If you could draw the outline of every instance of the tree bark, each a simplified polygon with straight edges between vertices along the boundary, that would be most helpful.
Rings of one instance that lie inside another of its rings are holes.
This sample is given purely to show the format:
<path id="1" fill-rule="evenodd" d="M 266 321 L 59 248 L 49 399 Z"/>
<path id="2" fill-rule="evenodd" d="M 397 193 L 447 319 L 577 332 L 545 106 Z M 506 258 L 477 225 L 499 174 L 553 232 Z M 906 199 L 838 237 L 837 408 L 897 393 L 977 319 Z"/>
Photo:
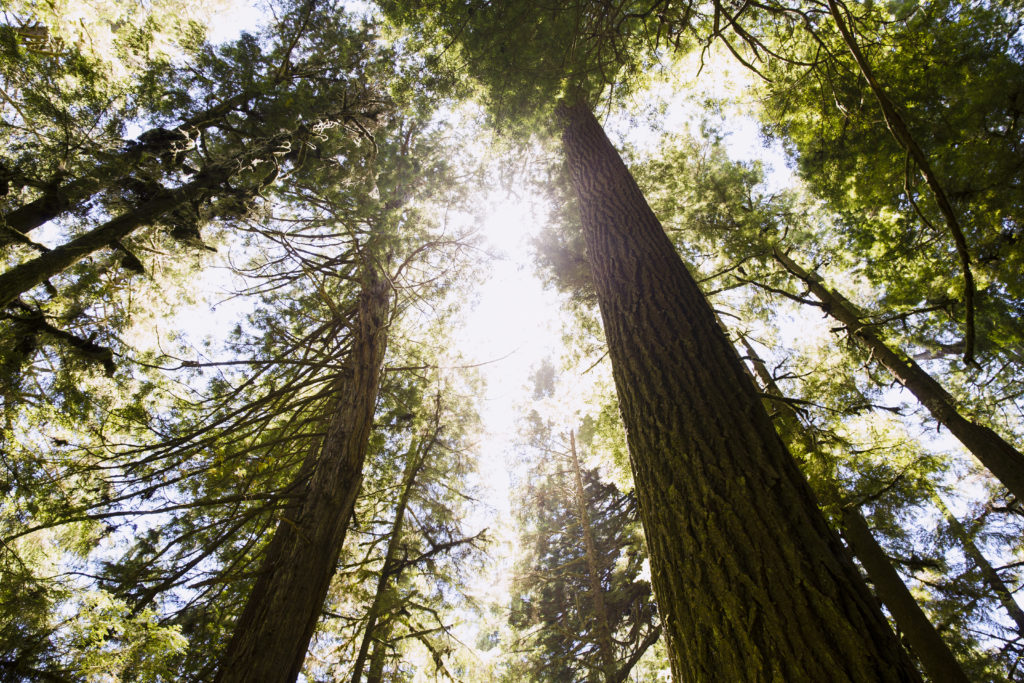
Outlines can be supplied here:
<path id="1" fill-rule="evenodd" d="M 558 111 L 571 180 L 577 194 L 589 259 L 594 278 L 628 442 L 640 510 L 651 559 L 652 578 L 668 641 L 669 658 L 675 680 L 732 682 L 775 680 L 860 681 L 914 681 L 920 678 L 843 549 L 818 510 L 809 487 L 774 430 L 757 392 L 701 294 L 630 174 L 586 104 L 561 104 Z"/>
<path id="2" fill-rule="evenodd" d="M 616 669 L 616 656 L 604 598 L 604 591 L 601 580 L 602 567 L 598 559 L 590 521 L 582 478 L 581 468 L 576 448 L 574 432 L 570 430 L 570 455 L 573 472 L 574 495 L 577 518 L 583 534 L 586 565 L 593 605 L 597 639 L 604 680 L 608 681 L 614 676 Z"/>
<path id="3" fill-rule="evenodd" d="M 956 659 L 897 573 L 883 549 L 874 538 L 866 521 L 856 506 L 849 505 L 842 508 L 843 535 L 866 571 L 880 600 L 887 606 L 909 645 L 933 683 L 970 683 Z"/>
<path id="4" fill-rule="evenodd" d="M 85 202 L 96 193 L 121 181 L 130 173 L 131 167 L 139 161 L 144 153 L 159 155 L 166 152 L 170 136 L 164 136 L 164 142 L 151 144 L 141 143 L 131 144 L 112 160 L 99 164 L 88 173 L 59 187 L 45 192 L 42 196 L 4 215 L 0 225 L 5 225 L 6 233 L 0 231 L 0 246 L 17 242 L 34 229 Z M 252 98 L 250 93 L 241 93 L 187 119 L 171 131 L 184 135 L 209 126 Z M 144 140 L 148 135 L 144 133 L 138 137 Z M 147 133 L 155 133 L 156 129 Z"/>
<path id="5" fill-rule="evenodd" d="M 913 652 L 933 683 L 968 683 L 968 679 L 959 663 L 921 608 L 893 566 L 884 550 L 871 534 L 869 526 L 857 506 L 845 501 L 839 486 L 833 480 L 821 481 L 820 486 L 827 489 L 821 495 L 839 508 L 844 537 L 853 553 L 859 560 L 875 588 L 876 595 L 887 606 Z M 809 453 L 816 452 L 817 446 L 809 439 L 792 407 L 787 404 L 777 415 L 784 434 L 801 441 L 804 449 Z M 743 340 L 745 350 L 766 393 L 780 397 L 784 396 L 764 363 L 747 341 Z"/>
<path id="6" fill-rule="evenodd" d="M 840 294 L 825 286 L 821 277 L 816 273 L 806 271 L 780 250 L 775 249 L 776 259 L 791 273 L 804 282 L 812 293 L 824 304 L 823 310 L 842 324 L 871 351 L 872 357 L 888 369 L 898 382 L 912 393 L 937 421 L 945 427 L 1019 500 L 1024 500 L 1024 455 L 992 430 L 968 419 L 959 412 L 951 395 L 913 360 L 892 350 L 871 328 L 863 323 L 855 305 Z"/>
<path id="7" fill-rule="evenodd" d="M 353 326 L 353 342 L 345 367 L 346 379 L 338 394 L 326 435 L 299 503 L 285 511 L 266 552 L 265 560 L 224 654 L 215 680 L 221 683 L 292 683 L 297 679 L 339 557 L 360 485 L 378 392 L 379 380 L 385 351 L 390 299 L 389 286 L 370 265 L 366 265 L 358 313 Z"/>

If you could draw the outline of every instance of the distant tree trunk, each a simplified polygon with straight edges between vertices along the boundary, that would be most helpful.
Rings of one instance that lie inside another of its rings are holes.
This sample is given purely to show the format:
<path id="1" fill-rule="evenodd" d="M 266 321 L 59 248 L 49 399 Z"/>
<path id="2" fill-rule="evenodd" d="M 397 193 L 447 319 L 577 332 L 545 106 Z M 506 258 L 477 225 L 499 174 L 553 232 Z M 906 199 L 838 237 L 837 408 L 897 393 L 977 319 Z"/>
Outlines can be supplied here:
<path id="1" fill-rule="evenodd" d="M 424 463 L 429 448 L 423 448 L 422 444 L 414 443 L 407 458 L 406 469 L 400 497 L 395 510 L 395 517 L 390 534 L 384 560 L 378 576 L 378 581 L 373 601 L 367 613 L 363 637 L 353 669 L 351 683 L 360 682 L 370 648 L 370 644 L 376 641 L 375 631 L 384 603 L 384 599 L 393 579 L 397 579 L 396 565 L 406 511 L 411 493 L 417 477 Z"/>
<path id="2" fill-rule="evenodd" d="M 353 341 L 326 435 L 299 502 L 285 510 L 268 548 L 264 562 L 225 652 L 215 680 L 224 683 L 291 683 L 297 679 L 335 569 L 362 480 L 362 471 L 372 425 L 386 343 L 390 296 L 389 286 L 369 264 L 365 264 L 358 312 L 352 326 Z"/>
<path id="3" fill-rule="evenodd" d="M 373 651 L 367 676 L 366 683 L 382 683 L 383 677 L 384 666 L 386 662 L 387 648 L 387 644 L 392 626 L 391 620 L 389 619 L 380 625 L 378 637 L 375 641 Z"/>
<path id="4" fill-rule="evenodd" d="M 988 560 L 974 541 L 972 537 L 937 493 L 932 498 L 945 518 L 948 527 L 963 549 L 966 556 L 978 567 L 983 579 L 1004 609 L 1015 623 L 1017 627 L 1018 634 L 1024 635 L 1024 612 L 1014 598 L 1012 593 L 997 571 Z"/>
<path id="5" fill-rule="evenodd" d="M 842 533 L 854 555 L 859 559 L 874 587 L 878 597 L 888 608 L 912 650 L 934 683 L 968 683 L 968 679 L 961 666 L 896 571 L 884 550 L 873 537 L 867 522 L 856 505 L 845 500 L 839 487 L 833 480 L 818 483 L 827 490 L 822 494 L 841 510 Z M 795 412 L 786 403 L 777 415 L 782 432 L 795 439 L 800 439 L 805 450 L 812 454 L 818 448 L 807 436 Z M 762 360 L 744 338 L 743 344 L 757 376 L 767 394 L 782 398 L 783 394 Z"/>
<path id="6" fill-rule="evenodd" d="M 834 0 L 827 0 L 829 11 L 844 41 L 855 60 L 862 75 L 878 102 L 887 126 L 892 136 L 919 168 L 951 233 L 959 259 L 964 279 L 963 298 L 965 313 L 964 360 L 968 364 L 974 363 L 975 328 L 975 305 L 976 287 L 971 269 L 969 251 L 965 236 L 949 197 L 931 166 L 930 161 L 913 136 L 898 109 L 876 77 L 870 64 L 860 48 L 856 37 L 844 17 L 848 12 L 847 8 Z M 910 202 L 914 201 L 908 188 L 906 195 Z"/>
<path id="7" fill-rule="evenodd" d="M 586 564 L 596 626 L 596 632 L 604 680 L 608 681 L 616 672 L 616 658 L 604 595 L 604 591 L 601 581 L 602 567 L 597 555 L 582 478 L 582 472 L 576 448 L 574 432 L 570 430 L 570 455 L 573 477 L 576 514 L 583 535 Z"/>
<path id="8" fill-rule="evenodd" d="M 82 204 L 96 193 L 124 179 L 145 153 L 158 156 L 169 151 L 176 142 L 187 138 L 195 131 L 209 126 L 252 98 L 251 93 L 241 93 L 189 118 L 170 131 L 159 129 L 147 131 L 138 137 L 142 142 L 131 144 L 122 152 L 109 161 L 98 164 L 87 173 L 58 187 L 46 191 L 38 198 L 4 215 L 0 225 L 5 225 L 6 231 L 0 231 L 0 246 L 23 240 L 25 235 L 41 225 Z"/>
<path id="9" fill-rule="evenodd" d="M 992 430 L 968 419 L 959 412 L 952 397 L 924 370 L 914 360 L 894 351 L 867 325 L 863 323 L 855 305 L 840 294 L 825 286 L 820 275 L 805 270 L 777 248 L 774 255 L 784 268 L 804 282 L 812 293 L 822 302 L 824 311 L 847 327 L 849 333 L 858 339 L 871 351 L 872 357 L 889 370 L 898 382 L 912 393 L 940 424 L 944 425 L 1018 500 L 1024 501 L 1024 455 Z"/>
<path id="10" fill-rule="evenodd" d="M 808 485 L 778 437 L 752 383 L 701 294 L 625 166 L 586 103 L 559 106 L 570 177 L 577 194 L 588 255 L 596 287 L 628 443 L 642 520 L 650 553 L 653 584 L 668 641 L 669 661 L 677 681 L 919 681 L 919 676 L 817 507 Z"/>

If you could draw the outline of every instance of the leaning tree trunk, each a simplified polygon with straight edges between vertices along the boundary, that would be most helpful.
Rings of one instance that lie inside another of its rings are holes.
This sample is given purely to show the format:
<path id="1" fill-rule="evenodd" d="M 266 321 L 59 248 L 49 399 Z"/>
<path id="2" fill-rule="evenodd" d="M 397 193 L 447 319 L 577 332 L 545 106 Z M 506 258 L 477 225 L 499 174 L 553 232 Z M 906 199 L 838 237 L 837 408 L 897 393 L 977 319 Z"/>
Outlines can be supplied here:
<path id="1" fill-rule="evenodd" d="M 189 118 L 170 131 L 164 131 L 164 135 L 156 135 L 157 129 L 141 134 L 139 138 L 153 141 L 132 144 L 111 160 L 98 164 L 89 172 L 60 186 L 46 191 L 38 198 L 4 215 L 0 223 L 7 229 L 0 232 L 0 246 L 25 240 L 27 234 L 36 228 L 85 202 L 96 193 L 124 179 L 145 154 L 159 155 L 169 151 L 175 142 L 186 139 L 196 131 L 208 127 L 251 99 L 251 93 L 241 93 Z"/>
<path id="2" fill-rule="evenodd" d="M 124 213 L 54 249 L 46 251 L 33 259 L 14 267 L 0 275 L 0 309 L 4 308 L 23 294 L 92 254 L 104 248 L 118 248 L 120 240 L 185 204 L 201 200 L 243 172 L 251 172 L 266 165 L 289 150 L 288 144 L 295 134 L 282 133 L 269 138 L 259 147 L 244 151 L 234 158 L 213 164 L 199 172 L 192 181 L 170 190 L 162 189 L 153 197 Z M 276 177 L 277 167 L 273 166 L 271 172 L 255 184 L 261 187 Z"/>
<path id="3" fill-rule="evenodd" d="M 616 657 L 601 578 L 602 568 L 597 556 L 597 551 L 593 536 L 582 477 L 581 467 L 576 448 L 574 431 L 570 431 L 570 455 L 573 475 L 574 499 L 577 517 L 583 535 L 586 564 L 596 625 L 598 650 L 602 666 L 603 677 L 606 682 L 616 674 Z"/>
<path id="4" fill-rule="evenodd" d="M 162 193 L 150 200 L 60 246 L 41 254 L 33 259 L 17 266 L 0 275 L 0 309 L 6 307 L 24 293 L 62 272 L 79 261 L 104 248 L 117 246 L 118 242 L 143 226 L 147 225 L 191 199 L 222 183 L 228 176 L 225 167 L 216 172 L 206 173 L 185 185 Z"/>
<path id="5" fill-rule="evenodd" d="M 390 296 L 388 284 L 368 264 L 354 324 L 351 350 L 344 369 L 344 379 L 313 472 L 297 505 L 286 509 L 269 545 L 259 574 L 225 652 L 215 680 L 221 683 L 292 683 L 297 678 L 329 588 L 361 483 L 362 471 L 372 424 L 386 343 Z"/>
<path id="6" fill-rule="evenodd" d="M 842 508 L 843 535 L 866 571 L 880 600 L 887 606 L 910 647 L 933 683 L 970 683 L 957 660 L 925 614 L 893 566 L 889 558 L 872 534 L 866 521 L 856 506 L 848 505 Z"/>
<path id="7" fill-rule="evenodd" d="M 1003 608 L 1015 623 L 1019 635 L 1024 636 L 1024 611 L 1016 601 L 1010 589 L 1003 580 L 998 571 L 988 560 L 968 532 L 938 494 L 934 492 L 933 500 L 944 516 L 949 529 L 961 545 L 965 555 L 974 563 L 981 573 L 983 580 L 996 597 Z"/>
<path id="8" fill-rule="evenodd" d="M 396 568 L 404 524 L 404 520 L 410 497 L 418 475 L 424 463 L 429 447 L 424 448 L 415 441 L 409 454 L 401 494 L 395 510 L 395 516 L 382 565 L 378 577 L 378 581 L 373 600 L 366 616 L 366 624 L 362 641 L 353 668 L 351 683 L 359 683 L 370 651 L 370 644 L 376 640 L 375 632 L 384 604 L 384 600 L 390 585 L 399 578 Z"/>
<path id="9" fill-rule="evenodd" d="M 808 272 L 777 248 L 774 255 L 785 269 L 804 282 L 812 293 L 822 302 L 824 311 L 845 326 L 895 378 L 899 383 L 911 392 L 939 423 L 943 425 L 1019 500 L 1024 500 L 1024 455 L 992 430 L 968 419 L 959 412 L 953 399 L 944 388 L 912 359 L 894 351 L 867 325 L 863 323 L 855 305 L 840 294 L 825 286 L 818 273 Z"/>
<path id="10" fill-rule="evenodd" d="M 677 681 L 916 681 L 918 674 L 816 506 L 811 490 L 777 435 L 742 364 L 716 322 L 711 309 L 588 106 L 580 103 L 558 107 L 569 171 L 578 198 L 586 244 L 606 334 L 652 568 L 652 578 L 668 641 L 670 665 Z"/>
<path id="11" fill-rule="evenodd" d="M 889 610 L 910 648 L 934 683 L 968 683 L 968 679 L 960 664 L 896 571 L 884 550 L 871 533 L 870 527 L 857 506 L 846 500 L 836 481 L 825 477 L 817 483 L 819 495 L 840 509 L 840 522 L 843 537 L 866 572 L 875 589 L 876 594 Z M 776 416 L 782 434 L 797 441 L 808 454 L 817 454 L 819 448 L 804 429 L 791 405 L 783 404 Z M 766 395 L 781 398 L 785 398 L 764 362 L 745 339 L 741 342 Z"/>

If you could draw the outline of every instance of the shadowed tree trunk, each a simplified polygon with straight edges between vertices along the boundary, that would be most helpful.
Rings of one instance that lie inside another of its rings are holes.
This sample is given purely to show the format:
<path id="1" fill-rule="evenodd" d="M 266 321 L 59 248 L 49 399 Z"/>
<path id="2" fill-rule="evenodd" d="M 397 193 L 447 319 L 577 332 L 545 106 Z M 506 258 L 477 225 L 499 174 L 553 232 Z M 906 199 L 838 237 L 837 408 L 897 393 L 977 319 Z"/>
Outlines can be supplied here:
<path id="1" fill-rule="evenodd" d="M 933 683 L 969 683 L 969 680 L 950 650 L 918 604 L 893 566 L 888 556 L 875 539 L 859 509 L 854 504 L 845 504 L 842 509 L 843 536 L 866 571 L 880 600 L 887 606 L 909 645 L 918 658 Z"/>
<path id="2" fill-rule="evenodd" d="M 298 502 L 282 512 L 282 518 L 267 549 L 264 562 L 224 654 L 215 680 L 221 683 L 292 683 L 298 676 L 334 572 L 361 483 L 363 466 L 374 413 L 386 343 L 390 298 L 389 285 L 367 263 L 357 315 L 353 322 L 351 348 L 328 428 L 315 462 L 309 469 L 313 470 Z"/>
<path id="3" fill-rule="evenodd" d="M 606 334 L 652 568 L 652 578 L 662 618 L 674 678 L 687 681 L 916 681 L 918 674 L 816 506 L 811 490 L 777 435 L 743 366 L 716 322 L 711 309 L 675 251 L 628 170 L 585 103 L 561 104 L 558 110 L 571 180 L 578 198 L 586 244 Z"/>
<path id="4" fill-rule="evenodd" d="M 912 650 L 933 682 L 938 683 L 968 683 L 968 679 L 957 660 L 896 571 L 884 550 L 875 539 L 858 506 L 846 500 L 833 480 L 819 482 L 821 487 L 828 487 L 821 497 L 829 499 L 840 509 L 843 536 L 854 554 L 860 561 L 875 589 L 875 593 L 888 608 Z M 805 431 L 791 405 L 787 403 L 781 406 L 776 416 L 783 433 L 800 440 L 806 453 L 816 453 L 817 446 Z M 765 364 L 745 338 L 742 343 L 756 375 L 768 396 L 784 397 Z"/>
<path id="5" fill-rule="evenodd" d="M 82 204 L 96 193 L 123 180 L 145 154 L 159 155 L 172 151 L 175 146 L 190 139 L 194 133 L 220 120 L 228 113 L 252 99 L 252 94 L 242 93 L 193 116 L 171 130 L 155 129 L 146 132 L 139 136 L 140 143 L 132 143 L 112 160 L 98 164 L 86 174 L 61 186 L 46 191 L 38 198 L 4 215 L 0 225 L 4 225 L 6 230 L 0 232 L 0 246 L 24 240 L 27 233 L 62 214 Z"/>
<path id="6" fill-rule="evenodd" d="M 392 629 L 390 618 L 385 623 L 381 624 L 379 628 L 378 638 L 374 641 L 374 646 L 366 681 L 366 683 L 383 683 L 383 676 L 384 666 L 386 662 L 387 650 L 387 642 Z"/>
<path id="7" fill-rule="evenodd" d="M 824 311 L 845 326 L 871 353 L 873 358 L 890 371 L 897 381 L 914 395 L 939 423 L 946 427 L 1018 500 L 1024 500 L 1024 455 L 992 430 L 968 419 L 959 412 L 953 399 L 944 388 L 913 360 L 892 350 L 869 326 L 863 323 L 855 305 L 840 294 L 825 286 L 821 277 L 816 273 L 807 271 L 776 248 L 775 256 L 785 269 L 805 283 L 810 291 L 822 302 Z"/>
<path id="8" fill-rule="evenodd" d="M 62 245 L 39 255 L 31 260 L 16 266 L 0 275 L 0 309 L 6 307 L 21 295 L 103 248 L 120 248 L 120 240 L 187 203 L 196 202 L 215 192 L 242 171 L 267 164 L 280 154 L 288 151 L 290 134 L 282 134 L 273 137 L 255 150 L 243 152 L 239 157 L 215 164 L 200 172 L 192 181 L 170 190 L 159 190 L 153 198 Z M 259 184 L 262 186 L 276 177 L 277 169 L 273 167 L 268 176 Z"/>

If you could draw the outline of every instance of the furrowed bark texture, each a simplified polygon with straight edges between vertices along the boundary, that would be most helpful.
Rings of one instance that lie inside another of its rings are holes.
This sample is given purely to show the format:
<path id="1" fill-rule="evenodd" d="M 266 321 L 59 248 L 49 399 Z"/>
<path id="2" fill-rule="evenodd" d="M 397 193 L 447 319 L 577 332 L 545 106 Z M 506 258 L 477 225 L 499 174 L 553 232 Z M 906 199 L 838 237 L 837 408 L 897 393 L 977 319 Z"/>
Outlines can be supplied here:
<path id="1" fill-rule="evenodd" d="M 824 311 L 847 327 L 848 331 L 870 350 L 873 358 L 887 369 L 902 386 L 909 390 L 940 424 L 944 426 L 1019 500 L 1024 500 L 1024 455 L 992 430 L 968 419 L 959 412 L 954 400 L 939 383 L 913 360 L 894 351 L 868 326 L 863 323 L 856 306 L 840 294 L 825 286 L 819 274 L 807 271 L 776 248 L 775 257 L 786 269 L 805 283 L 810 291 L 822 302 Z"/>
<path id="2" fill-rule="evenodd" d="M 266 558 L 223 657 L 216 681 L 223 683 L 292 683 L 298 676 L 334 572 L 361 483 L 362 471 L 374 414 L 386 341 L 390 295 L 388 285 L 373 273 L 364 283 L 351 351 L 346 364 L 349 375 L 339 394 L 324 441 L 300 502 L 285 511 L 267 550 Z"/>
<path id="3" fill-rule="evenodd" d="M 665 629 L 673 676 L 679 681 L 912 681 L 920 679 L 842 548 L 818 510 L 809 487 L 779 439 L 741 363 L 630 174 L 586 104 L 559 106 L 568 166 L 578 196 L 589 259 L 596 287 L 627 436 L 638 499 L 651 559 L 653 582 Z"/>
<path id="4" fill-rule="evenodd" d="M 839 487 L 833 480 L 819 482 L 819 496 L 835 504 L 841 511 L 842 534 L 849 547 L 859 560 L 873 585 L 877 596 L 886 605 L 903 634 L 904 638 L 933 683 L 965 683 L 969 680 L 955 657 L 894 568 L 887 554 L 874 537 L 867 522 L 857 506 L 845 500 Z M 801 443 L 807 453 L 814 453 L 817 447 L 802 426 L 791 404 L 783 404 L 776 414 L 782 434 Z M 747 341 L 743 340 L 747 356 L 751 360 L 755 373 L 767 394 L 784 397 L 766 365 Z"/>

